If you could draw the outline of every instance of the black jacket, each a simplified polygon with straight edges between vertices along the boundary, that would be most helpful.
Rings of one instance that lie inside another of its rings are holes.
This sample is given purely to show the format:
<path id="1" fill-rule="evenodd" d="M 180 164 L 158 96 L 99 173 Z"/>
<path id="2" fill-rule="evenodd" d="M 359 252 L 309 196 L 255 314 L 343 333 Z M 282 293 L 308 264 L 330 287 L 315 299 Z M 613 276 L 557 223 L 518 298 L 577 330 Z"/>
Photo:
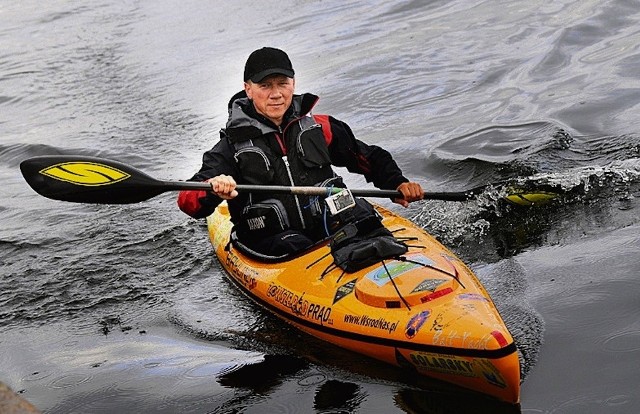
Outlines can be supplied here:
<path id="1" fill-rule="evenodd" d="M 347 124 L 327 115 L 313 115 L 314 120 L 321 125 L 328 147 L 332 165 L 346 168 L 351 172 L 364 175 L 367 181 L 382 189 L 395 189 L 402 183 L 407 181 L 391 155 L 385 150 L 375 145 L 368 145 L 357 139 Z M 226 129 L 222 130 L 220 141 L 210 150 L 204 153 L 202 167 L 189 181 L 203 181 L 221 174 L 230 175 L 240 184 L 244 182 L 234 158 L 236 149 L 229 139 L 228 132 L 235 127 L 231 116 Z M 178 202 L 180 209 L 194 218 L 203 218 L 211 214 L 222 200 L 211 192 L 184 191 L 179 194 Z M 294 95 L 293 103 L 285 115 L 282 131 L 288 124 L 303 116 L 310 114 L 318 99 L 314 94 Z M 281 131 L 279 127 L 255 111 L 255 109 L 244 93 L 240 92 L 234 96 L 230 102 L 230 116 L 233 103 L 241 109 L 248 119 L 257 121 L 264 130 Z M 236 222 L 248 200 L 248 194 L 242 194 L 228 202 L 232 220 Z M 265 137 L 274 153 L 284 155 L 282 149 L 274 137 Z M 273 183 L 279 185 L 291 185 L 291 183 Z"/>

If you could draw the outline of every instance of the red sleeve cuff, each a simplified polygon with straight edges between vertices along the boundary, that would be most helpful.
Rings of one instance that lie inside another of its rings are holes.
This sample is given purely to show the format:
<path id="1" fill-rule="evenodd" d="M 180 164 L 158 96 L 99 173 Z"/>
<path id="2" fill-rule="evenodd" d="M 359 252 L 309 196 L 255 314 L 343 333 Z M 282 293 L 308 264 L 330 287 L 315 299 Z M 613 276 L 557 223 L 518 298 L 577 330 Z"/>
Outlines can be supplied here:
<path id="1" fill-rule="evenodd" d="M 207 191 L 201 190 L 199 191 L 181 191 L 178 196 L 177 203 L 181 211 L 182 211 L 190 216 L 195 218 L 199 217 L 199 211 L 201 210 L 202 206 L 199 200 L 207 196 Z"/>

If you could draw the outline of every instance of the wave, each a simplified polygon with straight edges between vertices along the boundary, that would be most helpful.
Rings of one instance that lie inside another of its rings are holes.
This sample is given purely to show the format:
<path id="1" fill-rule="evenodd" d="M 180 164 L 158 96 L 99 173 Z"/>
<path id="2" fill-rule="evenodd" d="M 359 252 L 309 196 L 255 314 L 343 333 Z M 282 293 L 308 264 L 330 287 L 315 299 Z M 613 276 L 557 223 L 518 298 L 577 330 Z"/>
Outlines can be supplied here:
<path id="1" fill-rule="evenodd" d="M 4 145 L 0 143 L 0 164 L 10 168 L 17 168 L 22 161 L 34 157 L 48 155 L 66 155 L 89 156 L 114 160 L 130 164 L 140 168 L 165 168 L 166 170 L 167 165 L 159 164 L 156 160 L 127 151 L 125 147 L 120 151 L 113 149 L 100 149 L 85 147 L 67 147 L 42 144 L 36 144 L 18 143 Z M 162 157 L 170 157 L 173 155 L 178 155 L 178 151 L 170 149 L 162 152 Z"/>
<path id="2" fill-rule="evenodd" d="M 549 243 L 570 243 L 575 239 L 596 231 L 607 231 L 638 223 L 637 214 L 633 214 L 636 199 L 640 194 L 640 158 L 638 154 L 637 137 L 602 137 L 583 140 L 576 144 L 577 139 L 567 140 L 569 148 L 552 147 L 559 131 L 555 135 L 539 140 L 537 144 L 519 148 L 526 156 L 519 158 L 504 156 L 503 160 L 496 156 L 458 157 L 442 157 L 443 162 L 452 165 L 455 173 L 445 182 L 448 187 L 458 187 L 462 190 L 474 186 L 481 186 L 481 190 L 473 200 L 464 203 L 436 202 L 423 203 L 420 209 L 414 214 L 413 219 L 449 246 L 461 250 L 462 255 L 470 259 L 498 260 L 516 254 L 524 249 Z M 558 195 L 541 206 L 520 206 L 505 202 L 504 197 L 521 189 L 530 193 L 547 192 Z M 543 152 L 544 166 L 535 156 Z"/>
<path id="3" fill-rule="evenodd" d="M 566 126 L 550 121 L 536 121 L 527 123 L 510 125 L 494 125 L 463 135 L 441 141 L 426 152 L 424 167 L 426 174 L 436 180 L 440 177 L 448 177 L 442 185 L 448 187 L 452 184 L 463 184 L 479 185 L 484 183 L 539 173 L 564 171 L 571 168 L 598 165 L 604 166 L 617 161 L 640 157 L 640 136 L 629 135 L 615 136 L 588 136 L 580 135 Z"/>

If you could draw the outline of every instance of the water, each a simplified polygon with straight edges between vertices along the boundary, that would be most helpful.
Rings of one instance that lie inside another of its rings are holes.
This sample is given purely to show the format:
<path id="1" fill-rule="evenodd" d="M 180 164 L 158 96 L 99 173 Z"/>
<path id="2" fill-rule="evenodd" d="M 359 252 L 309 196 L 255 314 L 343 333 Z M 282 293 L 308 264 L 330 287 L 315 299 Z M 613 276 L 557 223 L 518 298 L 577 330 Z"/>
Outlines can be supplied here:
<path id="1" fill-rule="evenodd" d="M 251 51 L 266 44 L 287 49 L 297 70 L 297 92 L 311 91 L 322 97 L 315 113 L 329 113 L 348 122 L 359 138 L 388 148 L 407 174 L 430 191 L 456 191 L 506 179 L 521 185 L 552 185 L 568 194 L 561 201 L 539 209 L 521 209 L 497 203 L 491 191 L 471 203 L 423 202 L 401 211 L 445 242 L 477 272 L 503 314 L 524 355 L 521 413 L 635 413 L 639 411 L 640 325 L 636 316 L 640 303 L 638 274 L 640 169 L 639 74 L 640 7 L 636 1 L 406 1 L 400 2 L 278 1 L 217 3 L 124 0 L 120 2 L 24 1 L 0 5 L 0 264 L 0 379 L 45 412 L 322 412 L 515 412 L 512 408 L 456 393 L 440 383 L 413 384 L 396 371 L 303 336 L 252 305 L 225 280 L 208 243 L 205 227 L 176 210 L 174 195 L 166 194 L 135 206 L 99 206 L 55 202 L 36 195 L 23 180 L 17 167 L 22 159 L 42 154 L 83 154 L 118 159 L 159 178 L 185 179 L 199 167 L 201 153 L 212 146 L 226 118 L 226 100 L 241 87 L 243 62 Z M 348 177 L 351 186 L 365 185 L 360 177 Z"/>

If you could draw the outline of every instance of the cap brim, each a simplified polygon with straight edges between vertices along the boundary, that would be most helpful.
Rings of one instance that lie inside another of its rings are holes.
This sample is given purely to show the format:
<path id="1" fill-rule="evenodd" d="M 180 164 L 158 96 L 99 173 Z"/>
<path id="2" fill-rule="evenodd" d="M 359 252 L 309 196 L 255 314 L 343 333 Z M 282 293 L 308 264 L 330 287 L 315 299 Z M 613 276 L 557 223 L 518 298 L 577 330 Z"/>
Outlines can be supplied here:
<path id="1" fill-rule="evenodd" d="M 278 74 L 286 76 L 290 78 L 294 78 L 294 72 L 290 70 L 284 69 L 275 68 L 271 68 L 257 73 L 249 78 L 253 82 L 259 82 L 268 76 Z"/>

